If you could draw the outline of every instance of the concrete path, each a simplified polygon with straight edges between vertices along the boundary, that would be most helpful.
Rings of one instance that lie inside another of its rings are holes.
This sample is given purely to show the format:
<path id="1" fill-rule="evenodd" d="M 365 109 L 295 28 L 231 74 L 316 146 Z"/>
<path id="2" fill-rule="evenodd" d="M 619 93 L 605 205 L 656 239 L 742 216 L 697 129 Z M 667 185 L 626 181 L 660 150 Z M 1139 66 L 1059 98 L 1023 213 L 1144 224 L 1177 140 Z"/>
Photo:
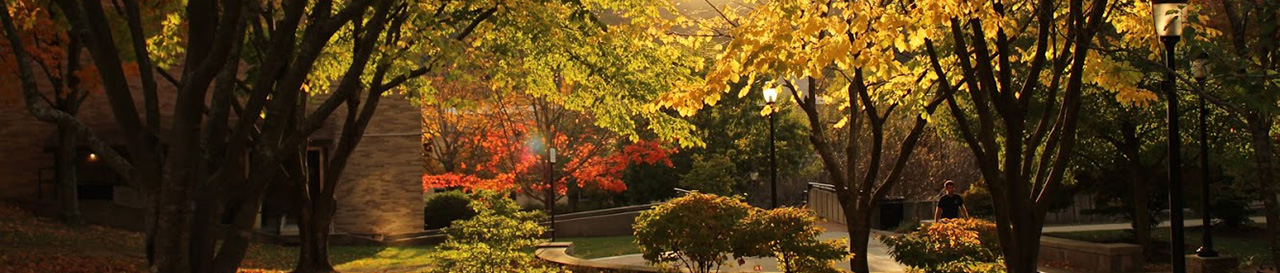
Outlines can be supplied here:
<path id="1" fill-rule="evenodd" d="M 895 273 L 902 272 L 907 268 L 896 262 L 887 254 L 889 248 L 880 242 L 876 237 L 895 235 L 888 232 L 873 230 L 868 246 L 870 270 L 875 273 Z M 756 259 L 747 259 L 743 265 L 738 265 L 736 261 L 728 261 L 720 271 L 741 272 L 755 271 L 754 267 L 758 266 L 765 272 L 781 272 L 773 258 L 758 258 Z M 1042 233 L 1089 231 L 1112 230 L 1122 230 L 1131 228 L 1128 223 L 1056 226 L 1045 227 Z M 848 234 L 845 225 L 825 222 L 821 224 L 827 231 L 818 237 L 822 240 L 835 239 L 848 239 Z M 616 256 L 593 259 L 595 261 L 629 265 L 647 265 L 646 261 L 638 254 Z M 1201 219 L 1184 220 L 1184 227 L 1197 227 L 1201 225 Z M 837 266 L 842 269 L 849 270 L 849 261 L 838 261 Z M 1250 217 L 1254 222 L 1265 223 L 1265 217 Z M 1045 272 L 1058 272 L 1061 270 L 1045 269 Z M 1166 222 L 1159 226 L 1168 227 L 1170 223 Z"/>
<path id="2" fill-rule="evenodd" d="M 1060 226 L 1047 226 L 1043 228 L 1042 233 L 1068 232 L 1091 231 L 1114 230 L 1123 230 L 1131 228 L 1130 223 L 1115 223 L 1111 224 L 1076 225 Z M 1190 219 L 1184 221 L 1184 227 L 1198 227 L 1202 225 L 1202 219 Z M 1253 221 L 1260 224 L 1265 224 L 1266 220 L 1264 216 L 1258 216 L 1249 218 Z M 1170 227 L 1170 222 L 1166 221 L 1160 224 L 1159 227 Z"/>
<path id="3" fill-rule="evenodd" d="M 902 272 L 906 268 L 892 259 L 887 253 L 888 247 L 875 238 L 879 235 L 873 232 L 872 237 L 868 244 L 869 255 L 868 260 L 871 271 L 878 273 Z M 774 258 L 758 258 L 756 259 L 747 259 L 744 264 L 738 265 L 736 261 L 729 261 L 719 270 L 731 272 L 753 272 L 758 265 L 763 272 L 781 272 Z M 595 261 L 629 265 L 647 265 L 645 260 L 638 254 L 625 255 L 593 259 Z M 848 239 L 848 233 L 843 225 L 830 223 L 821 224 L 828 231 L 819 236 L 820 240 L 837 239 Z M 836 263 L 839 268 L 849 271 L 849 262 L 845 260 Z M 887 236 L 887 233 L 880 233 Z"/>

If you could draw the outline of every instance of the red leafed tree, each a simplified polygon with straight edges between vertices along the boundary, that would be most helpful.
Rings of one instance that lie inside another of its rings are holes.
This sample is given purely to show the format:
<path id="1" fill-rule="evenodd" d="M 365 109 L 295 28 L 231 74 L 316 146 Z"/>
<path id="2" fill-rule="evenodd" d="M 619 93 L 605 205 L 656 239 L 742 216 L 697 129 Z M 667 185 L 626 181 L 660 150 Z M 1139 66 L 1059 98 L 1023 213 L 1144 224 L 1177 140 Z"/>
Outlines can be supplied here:
<path id="1" fill-rule="evenodd" d="M 423 189 L 445 188 L 511 190 L 545 203 L 548 159 L 546 137 L 552 135 L 551 147 L 557 150 L 555 170 L 557 199 L 568 195 L 571 209 L 576 209 L 577 198 L 584 189 L 615 193 L 627 190 L 622 178 L 623 170 L 634 164 L 661 164 L 672 166 L 668 156 L 673 151 L 654 141 L 639 141 L 628 143 L 621 136 L 593 125 L 590 117 L 555 107 L 543 101 L 524 95 L 507 93 L 489 93 L 485 96 L 474 96 L 485 92 L 453 92 L 442 90 L 443 94 L 467 95 L 467 100 L 442 99 L 436 102 L 423 103 L 424 147 L 430 165 L 437 166 L 423 177 Z"/>

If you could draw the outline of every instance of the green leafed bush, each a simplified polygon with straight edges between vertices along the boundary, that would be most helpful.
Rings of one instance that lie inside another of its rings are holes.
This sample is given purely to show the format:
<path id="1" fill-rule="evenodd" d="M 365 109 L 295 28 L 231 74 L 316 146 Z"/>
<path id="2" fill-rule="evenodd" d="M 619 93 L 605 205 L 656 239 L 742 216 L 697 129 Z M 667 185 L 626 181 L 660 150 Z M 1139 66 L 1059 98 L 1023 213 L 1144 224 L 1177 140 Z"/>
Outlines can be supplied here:
<path id="1" fill-rule="evenodd" d="M 817 224 L 817 217 L 808 209 L 788 207 L 769 210 L 753 210 L 750 216 L 740 222 L 734 253 L 738 256 L 765 257 L 770 256 L 776 257 L 784 272 L 831 273 L 839 272 L 834 262 L 848 257 L 844 240 L 833 240 L 821 241 L 816 238 L 825 231 Z"/>
<path id="2" fill-rule="evenodd" d="M 557 272 L 554 268 L 545 266 L 527 250 L 544 241 L 537 238 L 545 229 L 537 223 L 543 216 L 542 212 L 521 211 L 515 201 L 508 198 L 501 194 L 489 191 L 477 191 L 470 196 L 470 206 L 477 214 L 471 219 L 457 221 L 444 230 L 448 237 L 433 255 L 436 265 L 430 272 L 437 273 L 453 272 L 462 273 L 484 273 L 495 272 L 528 273 Z"/>
<path id="3" fill-rule="evenodd" d="M 990 193 L 985 187 L 979 186 L 980 181 L 971 185 L 968 190 L 962 193 L 963 200 L 965 201 L 965 206 L 971 216 L 989 219 L 994 215 L 994 210 L 992 197 Z"/>
<path id="4" fill-rule="evenodd" d="M 682 176 L 680 180 L 679 185 L 688 189 L 718 195 L 728 195 L 732 193 L 732 188 L 738 183 L 734 174 L 737 172 L 735 164 L 728 156 L 721 154 L 716 154 L 704 157 L 698 154 L 693 156 L 693 167 L 690 172 Z"/>
<path id="5" fill-rule="evenodd" d="M 447 227 L 454 221 L 469 219 L 473 217 L 477 214 L 474 210 L 470 208 L 470 198 L 464 193 L 460 191 L 446 191 L 433 194 L 425 201 L 423 213 L 424 219 L 424 224 L 426 229 L 437 229 Z"/>
<path id="6" fill-rule="evenodd" d="M 971 273 L 1004 272 L 1003 264 L 994 225 L 987 221 L 975 219 L 953 219 L 922 227 L 920 230 L 903 235 L 888 237 L 881 237 L 880 240 L 890 247 L 889 254 L 897 261 L 918 271 L 933 273 Z"/>
<path id="7" fill-rule="evenodd" d="M 835 267 L 835 261 L 849 257 L 843 240 L 820 241 L 816 238 L 824 232 L 817 224 L 817 218 L 810 210 L 799 208 L 782 208 L 770 210 L 763 210 L 750 207 L 737 199 L 695 192 L 685 196 L 674 199 L 640 215 L 635 226 L 637 243 L 647 261 L 665 265 L 672 263 L 696 273 L 713 272 L 730 257 L 775 257 L 785 272 L 827 273 L 841 272 Z"/>
<path id="8" fill-rule="evenodd" d="M 677 263 L 695 273 L 712 272 L 727 260 L 732 250 L 739 222 L 750 214 L 751 207 L 737 199 L 695 192 L 682 197 L 671 200 L 639 215 L 634 226 L 636 241 L 646 261 L 660 264 Z"/>

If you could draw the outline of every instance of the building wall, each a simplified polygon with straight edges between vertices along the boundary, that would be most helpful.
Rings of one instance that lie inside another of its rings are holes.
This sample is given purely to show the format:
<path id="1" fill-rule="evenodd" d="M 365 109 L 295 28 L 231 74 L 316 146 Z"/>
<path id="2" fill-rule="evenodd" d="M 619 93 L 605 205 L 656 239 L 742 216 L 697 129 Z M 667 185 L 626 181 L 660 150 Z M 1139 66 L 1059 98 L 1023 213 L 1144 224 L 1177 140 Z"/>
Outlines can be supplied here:
<path id="1" fill-rule="evenodd" d="M 382 99 L 378 110 L 366 131 L 366 135 L 351 158 L 336 192 L 338 205 L 334 228 L 339 233 L 375 234 L 391 234 L 418 231 L 422 229 L 422 200 L 421 119 L 420 110 L 402 96 L 389 96 Z M 45 169 L 45 196 L 53 197 L 53 155 L 43 150 L 56 144 L 56 126 L 36 120 L 30 115 L 18 94 L 0 94 L 0 200 L 12 200 L 30 202 L 39 200 L 37 193 L 41 170 Z M 98 92 L 91 95 L 83 105 L 79 119 L 110 142 L 122 144 L 120 131 L 110 110 L 105 94 Z M 158 80 L 163 128 L 169 128 L 172 122 L 168 115 L 172 113 L 175 90 L 166 80 Z M 314 135 L 313 139 L 333 139 L 338 130 L 334 129 L 345 116 L 345 106 L 330 117 L 327 127 Z M 142 108 L 141 85 L 134 81 L 135 103 Z M 116 193 L 129 193 L 127 189 L 117 188 Z M 323 98 L 314 98 L 313 107 Z M 46 85 L 41 90 L 51 90 Z"/>
<path id="2" fill-rule="evenodd" d="M 334 226 L 336 232 L 359 234 L 394 234 L 420 231 L 423 227 L 423 191 L 421 180 L 423 169 L 421 138 L 421 110 L 402 96 L 388 96 L 381 99 L 378 110 L 368 126 L 365 135 L 350 159 L 336 190 L 335 197 L 338 203 Z M 335 113 L 335 120 L 340 120 L 346 113 Z"/>
<path id="3" fill-rule="evenodd" d="M 40 168 L 52 168 L 54 160 L 52 154 L 43 152 L 43 148 L 47 139 L 52 139 L 56 137 L 54 133 L 55 127 L 51 124 L 41 122 L 32 117 L 20 102 L 8 102 L 0 106 L 0 155 L 0 199 L 12 200 L 33 201 L 37 200 L 38 178 Z M 51 181 L 53 173 L 51 169 L 46 172 L 46 179 Z M 53 189 L 45 189 L 47 195 Z M 44 187 L 53 187 L 51 183 Z"/>
<path id="4" fill-rule="evenodd" d="M 57 139 L 56 125 L 36 120 L 29 112 L 20 94 L 0 94 L 0 200 L 35 201 L 39 199 L 37 193 L 43 186 L 44 196 L 53 197 L 54 155 L 44 149 L 55 147 Z M 119 127 L 111 110 L 105 94 L 100 91 L 94 91 L 86 98 L 77 114 L 78 119 L 105 140 L 123 146 Z M 172 123 L 168 115 L 172 113 L 174 99 L 176 95 L 173 86 L 161 78 L 157 87 L 162 116 L 161 128 L 169 128 Z M 134 101 L 140 112 L 143 105 L 141 94 L 141 84 L 136 80 L 131 80 L 130 85 L 134 92 Z M 38 88 L 47 96 L 51 96 L 52 87 L 41 77 Z M 1 84 L 11 85 L 16 93 L 21 90 L 18 82 L 6 82 Z M 46 180 L 44 185 L 37 184 L 40 179 Z M 79 176 L 93 175 L 80 172 Z"/>

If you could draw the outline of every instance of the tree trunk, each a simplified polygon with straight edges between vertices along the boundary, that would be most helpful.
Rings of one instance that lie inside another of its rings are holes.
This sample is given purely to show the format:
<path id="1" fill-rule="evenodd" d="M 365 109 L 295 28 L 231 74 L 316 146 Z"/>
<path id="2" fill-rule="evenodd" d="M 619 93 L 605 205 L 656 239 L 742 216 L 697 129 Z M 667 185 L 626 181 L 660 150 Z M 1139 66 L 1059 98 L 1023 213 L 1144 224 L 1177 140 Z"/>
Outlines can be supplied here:
<path id="1" fill-rule="evenodd" d="M 299 215 L 300 249 L 300 256 L 294 269 L 294 273 L 315 273 L 336 272 L 331 263 L 328 256 L 328 239 L 331 221 L 334 211 L 336 199 L 323 197 L 313 202 L 303 202 L 304 204 L 311 203 L 313 207 L 310 211 L 303 209 Z"/>
<path id="2" fill-rule="evenodd" d="M 1123 141 L 1120 149 L 1128 168 L 1132 190 L 1131 196 L 1133 204 L 1133 221 L 1132 226 L 1135 238 L 1144 251 L 1144 255 L 1154 254 L 1154 246 L 1151 241 L 1152 216 L 1149 212 L 1148 192 L 1145 169 L 1140 156 L 1142 141 L 1137 135 L 1136 125 L 1130 122 L 1121 122 L 1121 130 Z"/>
<path id="3" fill-rule="evenodd" d="M 1148 195 L 1146 181 L 1141 163 L 1137 162 L 1130 162 L 1130 168 L 1129 172 L 1132 186 L 1133 210 L 1134 216 L 1132 226 L 1135 238 L 1144 251 L 1144 255 L 1148 255 L 1154 252 L 1150 250 L 1154 247 L 1151 242 L 1151 224 L 1152 220 L 1149 212 Z"/>
<path id="4" fill-rule="evenodd" d="M 1015 232 L 1013 235 L 1020 238 L 1016 246 L 1017 251 L 1005 253 L 1005 264 L 1007 268 L 1007 272 L 1032 273 L 1038 272 L 1038 252 L 1040 241 L 1039 242 L 1040 232 Z"/>
<path id="5" fill-rule="evenodd" d="M 1266 228 L 1268 232 L 1271 254 L 1276 267 L 1280 269 L 1280 202 L 1277 203 L 1275 153 L 1275 147 L 1270 137 L 1273 120 L 1264 114 L 1258 113 L 1246 114 L 1247 124 L 1251 132 L 1251 136 L 1261 192 L 1263 196 L 1265 215 L 1267 223 Z"/>
<path id="6" fill-rule="evenodd" d="M 219 213 L 225 208 L 225 204 L 216 200 L 221 193 L 205 192 L 200 192 L 195 195 L 195 206 L 191 231 L 191 264 L 192 268 L 198 271 L 202 271 L 211 267 L 216 251 L 217 241 L 220 236 L 215 236 L 214 231 L 219 229 L 213 227 L 221 226 L 223 221 L 222 213 Z M 227 211 L 226 214 L 234 213 L 234 211 Z"/>
<path id="7" fill-rule="evenodd" d="M 577 212 L 581 197 L 581 188 L 575 183 L 566 183 L 566 191 L 567 199 L 569 210 L 567 213 Z"/>
<path id="8" fill-rule="evenodd" d="M 297 179 L 293 179 L 294 191 L 298 204 L 295 208 L 299 219 L 298 225 L 300 242 L 299 257 L 294 269 L 294 273 L 315 273 L 336 272 L 331 263 L 328 256 L 328 236 L 336 202 L 332 195 L 332 191 L 326 191 L 319 188 L 313 188 L 309 176 L 302 176 Z M 301 173 L 308 173 L 305 167 L 321 167 L 300 165 Z"/>
<path id="9" fill-rule="evenodd" d="M 154 242 L 156 265 L 159 272 L 191 272 L 190 263 L 190 252 L 191 202 L 184 193 L 177 192 L 170 186 L 177 182 L 166 178 L 165 185 L 160 191 L 158 211 Z M 191 155 L 172 155 L 179 157 Z M 177 191 L 185 191 L 185 189 L 177 189 Z"/>
<path id="10" fill-rule="evenodd" d="M 851 272 L 860 273 L 869 273 L 868 250 L 868 246 L 870 234 L 870 213 L 869 204 L 864 205 L 860 204 L 852 206 L 844 205 L 844 209 L 849 238 L 849 245 L 850 251 L 853 255 L 850 259 Z M 845 202 L 840 202 L 843 204 L 849 204 Z"/>
<path id="11" fill-rule="evenodd" d="M 84 223 L 80 213 L 78 202 L 78 188 L 77 169 L 78 157 L 76 153 L 77 134 L 75 129 L 68 124 L 58 123 L 58 137 L 57 158 L 59 162 L 57 170 L 58 184 L 58 197 L 60 205 L 60 217 L 63 223 L 69 226 L 83 226 Z"/>

